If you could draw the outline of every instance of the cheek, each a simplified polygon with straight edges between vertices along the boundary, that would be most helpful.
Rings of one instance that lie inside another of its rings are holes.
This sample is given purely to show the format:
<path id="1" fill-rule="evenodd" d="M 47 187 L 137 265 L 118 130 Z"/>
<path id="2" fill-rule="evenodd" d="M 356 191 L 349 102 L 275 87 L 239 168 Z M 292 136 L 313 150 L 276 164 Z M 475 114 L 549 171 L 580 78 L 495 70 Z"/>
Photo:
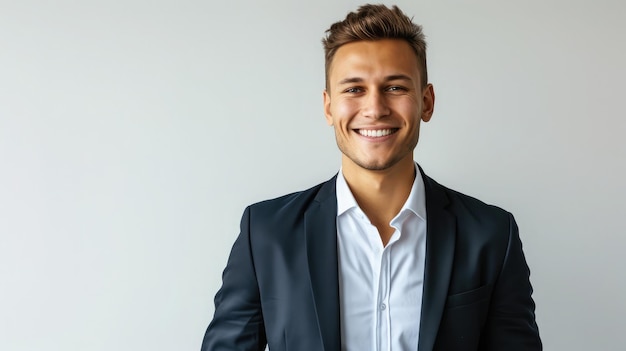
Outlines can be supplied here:
<path id="1" fill-rule="evenodd" d="M 356 115 L 359 110 L 359 106 L 357 100 L 340 100 L 333 105 L 333 116 L 335 121 L 341 124 L 347 123 L 352 117 Z"/>
<path id="2" fill-rule="evenodd" d="M 404 116 L 404 118 L 408 124 L 418 124 L 421 120 L 421 113 L 420 108 L 422 107 L 418 104 L 412 103 L 406 103 L 404 104 L 400 104 L 396 106 L 396 110 L 400 116 Z"/>
<path id="3" fill-rule="evenodd" d="M 421 104 L 415 101 L 411 98 L 408 98 L 397 101 L 395 107 L 398 111 L 404 115 L 408 116 L 411 115 L 415 115 L 419 116 L 421 112 Z"/>

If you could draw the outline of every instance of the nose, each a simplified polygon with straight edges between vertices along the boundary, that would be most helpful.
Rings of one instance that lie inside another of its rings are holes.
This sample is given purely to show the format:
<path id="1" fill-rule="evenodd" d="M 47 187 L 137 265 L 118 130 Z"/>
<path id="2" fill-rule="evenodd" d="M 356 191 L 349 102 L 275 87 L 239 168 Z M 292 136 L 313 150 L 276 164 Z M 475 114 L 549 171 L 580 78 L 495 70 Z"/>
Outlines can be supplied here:
<path id="1" fill-rule="evenodd" d="M 390 111 L 385 98 L 384 94 L 378 91 L 370 91 L 367 95 L 364 100 L 364 105 L 362 110 L 364 116 L 369 118 L 378 119 L 389 115 Z"/>

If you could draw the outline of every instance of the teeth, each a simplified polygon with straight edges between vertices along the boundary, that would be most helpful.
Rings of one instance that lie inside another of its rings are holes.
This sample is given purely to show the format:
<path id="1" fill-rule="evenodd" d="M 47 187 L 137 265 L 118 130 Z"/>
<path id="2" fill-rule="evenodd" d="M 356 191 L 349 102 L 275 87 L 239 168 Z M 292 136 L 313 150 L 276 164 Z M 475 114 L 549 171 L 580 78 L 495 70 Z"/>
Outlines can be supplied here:
<path id="1" fill-rule="evenodd" d="M 370 137 L 379 137 L 386 136 L 392 133 L 392 129 L 373 130 L 359 129 L 359 134 Z"/>

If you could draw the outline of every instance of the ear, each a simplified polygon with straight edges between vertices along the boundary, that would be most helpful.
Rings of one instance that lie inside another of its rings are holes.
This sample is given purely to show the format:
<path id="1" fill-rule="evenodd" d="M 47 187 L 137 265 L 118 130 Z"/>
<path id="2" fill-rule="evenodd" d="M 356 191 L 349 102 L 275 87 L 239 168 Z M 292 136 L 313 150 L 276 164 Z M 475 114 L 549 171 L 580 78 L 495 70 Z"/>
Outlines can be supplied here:
<path id="1" fill-rule="evenodd" d="M 326 89 L 323 92 L 324 113 L 328 125 L 331 126 L 333 125 L 333 120 L 332 115 L 330 109 L 331 102 L 330 95 Z"/>
<path id="2" fill-rule="evenodd" d="M 428 84 L 423 91 L 423 100 L 422 113 L 421 117 L 422 121 L 427 122 L 430 120 L 434 111 L 435 96 L 434 91 L 432 84 Z"/>

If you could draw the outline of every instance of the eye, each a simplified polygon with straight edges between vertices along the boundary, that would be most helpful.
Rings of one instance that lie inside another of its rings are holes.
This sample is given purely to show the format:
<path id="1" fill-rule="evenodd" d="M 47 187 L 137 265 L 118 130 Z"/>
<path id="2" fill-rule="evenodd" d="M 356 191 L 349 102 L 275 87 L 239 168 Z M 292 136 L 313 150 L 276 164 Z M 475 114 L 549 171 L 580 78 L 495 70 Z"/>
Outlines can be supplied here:
<path id="1" fill-rule="evenodd" d="M 387 88 L 386 91 L 393 92 L 404 92 L 408 90 L 404 87 L 400 86 L 391 86 Z"/>
<path id="2" fill-rule="evenodd" d="M 362 88 L 358 87 L 351 87 L 346 89 L 345 88 L 344 92 L 347 93 L 353 94 L 362 92 L 363 90 Z"/>

